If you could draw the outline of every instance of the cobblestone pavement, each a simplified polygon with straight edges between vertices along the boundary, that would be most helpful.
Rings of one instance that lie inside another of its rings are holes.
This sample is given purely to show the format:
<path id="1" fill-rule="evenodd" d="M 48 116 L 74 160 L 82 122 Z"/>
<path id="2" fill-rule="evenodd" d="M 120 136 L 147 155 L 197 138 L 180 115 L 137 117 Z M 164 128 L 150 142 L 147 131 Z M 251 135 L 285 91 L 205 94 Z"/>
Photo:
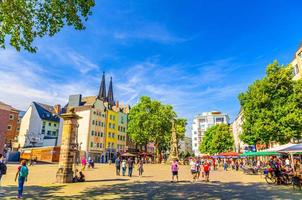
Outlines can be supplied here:
<path id="1" fill-rule="evenodd" d="M 83 183 L 59 184 L 55 184 L 55 176 L 58 165 L 41 165 L 31 166 L 28 181 L 25 185 L 24 198 L 41 200 L 42 199 L 202 199 L 283 199 L 302 199 L 302 191 L 293 190 L 291 186 L 287 186 L 267 185 L 264 180 L 260 175 L 246 175 L 241 172 L 231 171 L 225 172 L 221 170 L 211 172 L 210 181 L 207 183 L 201 180 L 195 183 L 191 183 L 191 178 L 189 166 L 181 166 L 179 173 L 179 183 L 170 183 L 171 179 L 170 166 L 162 164 L 150 164 L 144 166 L 144 174 L 142 178 L 137 177 L 138 172 L 134 168 L 134 175 L 132 178 L 115 175 L 115 167 L 112 165 L 98 164 L 95 169 L 86 169 L 84 173 L 87 181 Z M 14 181 L 17 165 L 8 165 L 8 174 L 3 177 L 2 185 L 5 192 L 5 196 L 0 196 L 0 199 L 12 199 L 16 198 L 17 192 L 17 183 Z"/>

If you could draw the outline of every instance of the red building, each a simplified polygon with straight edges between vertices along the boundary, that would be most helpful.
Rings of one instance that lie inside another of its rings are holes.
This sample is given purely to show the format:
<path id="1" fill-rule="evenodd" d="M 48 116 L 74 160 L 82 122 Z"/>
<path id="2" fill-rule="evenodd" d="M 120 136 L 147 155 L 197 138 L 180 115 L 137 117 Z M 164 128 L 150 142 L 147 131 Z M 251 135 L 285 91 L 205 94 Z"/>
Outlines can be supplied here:
<path id="1" fill-rule="evenodd" d="M 17 135 L 18 131 L 17 132 L 18 123 L 18 119 L 19 111 L 16 109 L 2 102 L 0 102 L 0 153 L 2 153 L 4 148 L 5 143 L 7 147 L 11 147 L 12 143 L 15 139 Z"/>

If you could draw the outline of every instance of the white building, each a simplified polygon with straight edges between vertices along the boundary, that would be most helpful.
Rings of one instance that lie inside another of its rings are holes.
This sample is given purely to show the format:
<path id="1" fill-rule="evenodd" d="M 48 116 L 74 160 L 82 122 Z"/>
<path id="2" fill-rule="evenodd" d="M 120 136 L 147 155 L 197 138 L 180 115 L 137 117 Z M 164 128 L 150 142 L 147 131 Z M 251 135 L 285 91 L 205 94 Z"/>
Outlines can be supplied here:
<path id="1" fill-rule="evenodd" d="M 293 67 L 294 78 L 292 79 L 297 80 L 302 79 L 302 44 L 301 44 L 295 54 L 294 58 L 291 63 L 291 64 Z"/>
<path id="2" fill-rule="evenodd" d="M 241 135 L 243 131 L 242 127 L 243 121 L 243 112 L 241 109 L 236 118 L 233 122 L 231 126 L 232 126 L 232 131 L 234 139 L 235 147 L 235 151 L 238 152 L 244 152 L 245 146 L 247 146 L 249 145 L 245 145 L 241 139 L 240 140 L 240 135 Z"/>
<path id="3" fill-rule="evenodd" d="M 60 125 L 60 121 L 59 115 L 61 110 L 59 105 L 52 106 L 35 102 L 32 103 L 27 110 L 23 117 L 21 121 L 20 130 L 18 138 L 18 146 L 22 148 L 25 147 L 32 147 L 53 146 L 59 146 L 59 140 L 61 132 L 59 130 Z"/>
<path id="4" fill-rule="evenodd" d="M 222 113 L 218 111 L 214 111 L 210 112 L 203 112 L 203 113 L 196 116 L 195 117 L 193 120 L 192 129 L 192 146 L 193 152 L 196 156 L 200 155 L 199 149 L 199 145 L 200 145 L 205 132 L 207 129 L 208 128 L 213 126 L 217 124 L 229 124 L 229 118 L 228 114 Z"/>

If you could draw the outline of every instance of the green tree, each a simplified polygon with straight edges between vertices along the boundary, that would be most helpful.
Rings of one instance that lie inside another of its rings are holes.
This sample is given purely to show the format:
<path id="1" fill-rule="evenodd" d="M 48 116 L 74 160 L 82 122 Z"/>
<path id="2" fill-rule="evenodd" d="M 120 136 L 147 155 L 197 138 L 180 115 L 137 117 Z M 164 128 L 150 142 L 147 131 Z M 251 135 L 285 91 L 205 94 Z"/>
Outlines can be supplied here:
<path id="1" fill-rule="evenodd" d="M 46 36 L 53 36 L 61 30 L 65 25 L 72 26 L 77 30 L 83 30 L 85 27 L 82 21 L 86 21 L 91 13 L 91 9 L 95 4 L 95 0 L 18 0 L 0 0 L 0 44 L 1 48 L 5 48 L 7 44 L 5 40 L 9 40 L 10 45 L 17 49 L 19 52 L 22 47 L 29 52 L 36 52 L 37 48 L 32 45 L 34 38 Z"/>
<path id="2" fill-rule="evenodd" d="M 201 144 L 199 148 L 200 152 L 204 153 L 215 154 L 223 152 L 227 152 L 232 150 L 234 146 L 234 142 L 232 134 L 228 125 L 226 124 L 220 124 L 209 128 L 206 130 Z"/>
<path id="3" fill-rule="evenodd" d="M 168 149 L 171 137 L 172 119 L 176 119 L 176 114 L 173 110 L 173 107 L 169 105 L 165 105 L 156 100 L 152 100 L 150 97 L 142 96 L 136 105 L 134 105 L 130 111 L 129 116 L 128 130 L 127 131 L 130 137 L 134 142 L 138 144 L 145 145 L 150 142 L 154 143 L 156 150 L 156 155 L 159 159 L 160 151 Z"/>
<path id="4" fill-rule="evenodd" d="M 263 79 L 257 80 L 251 85 L 245 93 L 241 93 L 239 96 L 240 103 L 244 113 L 243 132 L 240 137 L 246 144 L 268 144 L 273 141 L 278 142 L 282 144 L 290 141 L 290 139 L 295 138 L 299 139 L 301 137 L 302 125 L 302 114 L 301 107 L 302 109 L 301 94 L 301 81 L 293 81 L 292 66 L 280 66 L 276 60 L 275 62 L 267 66 L 266 75 Z"/>

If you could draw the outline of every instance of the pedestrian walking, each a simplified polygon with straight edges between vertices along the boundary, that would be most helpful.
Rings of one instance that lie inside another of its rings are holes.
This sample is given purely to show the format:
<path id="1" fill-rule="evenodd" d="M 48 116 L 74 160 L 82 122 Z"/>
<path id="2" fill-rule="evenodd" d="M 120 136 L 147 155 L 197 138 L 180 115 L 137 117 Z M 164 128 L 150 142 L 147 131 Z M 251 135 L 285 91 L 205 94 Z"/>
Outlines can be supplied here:
<path id="1" fill-rule="evenodd" d="M 200 178 L 201 169 L 201 165 L 202 163 L 200 158 L 199 157 L 196 161 L 197 175 L 196 174 L 197 178 L 196 176 L 197 180 Z"/>
<path id="2" fill-rule="evenodd" d="M 143 161 L 140 159 L 138 162 L 138 167 L 139 177 L 142 177 L 143 171 L 144 173 L 143 165 Z"/>
<path id="3" fill-rule="evenodd" d="M 223 163 L 224 171 L 227 171 L 228 165 L 226 161 Z"/>
<path id="4" fill-rule="evenodd" d="M 82 160 L 82 171 L 84 171 L 86 167 L 87 163 L 87 161 L 85 157 L 83 157 Z"/>
<path id="5" fill-rule="evenodd" d="M 133 168 L 134 164 L 134 160 L 133 162 L 132 158 L 129 158 L 127 162 L 128 168 L 128 176 L 131 177 L 132 177 Z"/>
<path id="6" fill-rule="evenodd" d="M 209 161 L 205 161 L 204 165 L 203 166 L 204 175 L 206 183 L 207 182 L 209 182 L 210 166 L 208 162 Z"/>
<path id="7" fill-rule="evenodd" d="M 115 161 L 116 171 L 116 175 L 119 176 L 120 174 L 121 162 L 118 156 L 117 159 Z"/>
<path id="8" fill-rule="evenodd" d="M 4 175 L 6 174 L 7 168 L 5 164 L 4 158 L 2 154 L 0 154 L 0 195 L 5 192 L 2 190 L 1 183 L 3 175 Z"/>
<path id="9" fill-rule="evenodd" d="M 178 161 L 175 159 L 172 163 L 171 167 L 172 175 L 172 181 L 170 182 L 174 182 L 174 177 L 176 177 L 176 182 L 178 182 L 178 172 L 179 168 L 178 165 Z"/>
<path id="10" fill-rule="evenodd" d="M 18 170 L 15 177 L 15 181 L 17 181 L 18 178 L 18 197 L 19 199 L 23 197 L 23 192 L 24 184 L 27 180 L 27 179 L 29 172 L 28 167 L 25 165 L 27 164 L 25 160 L 22 160 L 21 164 L 22 165 L 18 167 Z"/>
<path id="11" fill-rule="evenodd" d="M 193 158 L 190 163 L 191 169 L 192 178 L 192 182 L 196 182 L 197 174 L 197 167 L 195 159 Z"/>
<path id="12" fill-rule="evenodd" d="M 127 167 L 127 163 L 125 159 L 123 159 L 122 162 L 122 175 L 125 176 L 126 171 Z"/>

